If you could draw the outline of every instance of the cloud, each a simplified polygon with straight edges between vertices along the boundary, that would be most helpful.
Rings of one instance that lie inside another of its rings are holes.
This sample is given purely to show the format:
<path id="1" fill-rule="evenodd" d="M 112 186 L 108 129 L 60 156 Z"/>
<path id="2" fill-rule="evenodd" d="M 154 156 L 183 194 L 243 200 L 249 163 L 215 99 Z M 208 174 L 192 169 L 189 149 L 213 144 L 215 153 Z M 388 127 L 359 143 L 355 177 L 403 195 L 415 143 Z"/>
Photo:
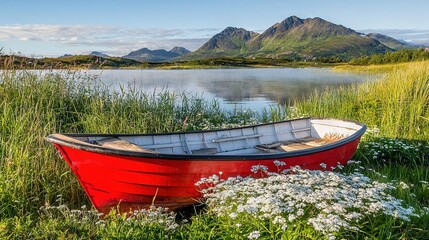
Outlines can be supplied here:
<path id="1" fill-rule="evenodd" d="M 44 42 L 49 42 L 57 44 L 65 48 L 78 46 L 81 47 L 81 52 L 96 50 L 102 50 L 108 54 L 120 56 L 125 55 L 131 51 L 146 47 L 152 49 L 170 49 L 175 46 L 181 46 L 187 48 L 192 51 L 197 49 L 212 36 L 222 29 L 213 28 L 191 29 L 162 29 L 126 28 L 118 26 L 103 26 L 81 25 L 0 25 L 0 40 L 8 40 Z"/>

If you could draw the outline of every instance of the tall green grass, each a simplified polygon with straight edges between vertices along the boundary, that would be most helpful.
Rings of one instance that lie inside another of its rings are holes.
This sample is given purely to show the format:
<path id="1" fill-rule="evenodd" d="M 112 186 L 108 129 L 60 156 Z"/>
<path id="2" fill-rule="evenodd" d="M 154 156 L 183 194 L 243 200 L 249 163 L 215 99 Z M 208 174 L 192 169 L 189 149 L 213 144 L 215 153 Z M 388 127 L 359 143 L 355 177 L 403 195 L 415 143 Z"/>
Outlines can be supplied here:
<path id="1" fill-rule="evenodd" d="M 37 72 L 6 70 L 0 73 L 0 238 L 29 239 L 88 239 L 92 238 L 109 239 L 173 239 L 246 238 L 257 229 L 263 238 L 302 239 L 313 239 L 323 237 L 305 222 L 292 225 L 286 231 L 254 217 L 238 218 L 232 224 L 221 217 L 212 214 L 202 213 L 191 218 L 189 223 L 181 222 L 173 229 L 168 229 L 171 219 L 158 222 L 141 221 L 147 215 L 137 216 L 134 222 L 120 215 L 111 215 L 101 220 L 92 210 L 80 209 L 82 205 L 90 205 L 75 178 L 51 145 L 44 140 L 47 135 L 57 132 L 107 133 L 112 132 L 134 133 L 178 131 L 224 127 L 254 123 L 258 121 L 272 121 L 301 116 L 315 116 L 353 119 L 366 123 L 372 132 L 364 137 L 355 158 L 363 163 L 362 173 L 380 182 L 392 182 L 408 184 L 409 188 L 398 188 L 392 191 L 394 195 L 419 211 L 428 213 L 405 224 L 392 218 L 374 217 L 363 223 L 362 232 L 341 232 L 337 235 L 352 239 L 407 239 L 422 238 L 428 235 L 429 208 L 427 210 L 429 195 L 428 181 L 429 131 L 429 68 L 427 63 L 412 63 L 399 68 L 393 67 L 379 80 L 346 88 L 316 93 L 307 100 L 295 102 L 293 108 L 277 106 L 266 110 L 261 117 L 250 111 L 224 112 L 216 101 L 209 102 L 188 94 L 177 94 L 166 91 L 147 94 L 131 88 L 114 93 L 91 77 L 78 72 L 62 72 L 58 74 L 42 74 Z M 353 172 L 355 167 L 351 166 L 342 171 L 348 173 Z"/>
<path id="2" fill-rule="evenodd" d="M 85 195 L 65 164 L 57 155 L 54 148 L 43 139 L 50 134 L 58 132 L 103 133 L 134 133 L 167 132 L 219 127 L 225 124 L 237 124 L 252 119 L 252 112 L 243 113 L 239 111 L 228 113 L 222 111 L 216 101 L 206 102 L 195 96 L 164 91 L 157 93 L 146 93 L 130 88 L 122 88 L 122 92 L 113 93 L 95 79 L 79 72 L 65 72 L 46 74 L 39 72 L 7 70 L 1 72 L 0 80 L 0 216 L 20 216 L 37 213 L 39 206 L 53 204 L 60 194 L 71 206 L 77 207 L 87 203 Z"/>
<path id="3" fill-rule="evenodd" d="M 382 131 L 383 136 L 390 137 L 412 139 L 429 140 L 429 65 L 425 62 L 415 62 L 399 68 L 395 68 L 391 70 L 377 81 L 354 85 L 348 88 L 333 89 L 326 91 L 313 94 L 308 100 L 295 102 L 294 106 L 296 114 L 305 114 L 313 116 L 335 117 L 353 119 L 366 123 L 371 128 L 376 127 Z"/>
<path id="4" fill-rule="evenodd" d="M 294 102 L 294 115 L 303 115 L 352 119 L 365 123 L 369 126 L 368 133 L 363 139 L 357 153 L 354 158 L 362 162 L 364 167 L 364 174 L 378 181 L 384 182 L 391 181 L 398 184 L 398 189 L 394 191 L 394 196 L 398 197 L 417 209 L 427 209 L 429 196 L 428 182 L 429 176 L 429 67 L 428 61 L 384 66 L 364 66 L 350 69 L 354 72 L 361 72 L 384 73 L 378 80 L 361 84 L 357 84 L 347 88 L 331 89 L 324 92 L 315 93 L 307 100 Z M 380 224 L 385 230 L 378 228 L 369 229 L 367 233 L 374 238 L 424 239 L 429 233 L 428 225 L 429 215 L 428 214 L 416 219 L 408 227 L 388 226 L 389 221 Z M 406 184 L 407 188 L 401 189 L 400 184 Z M 397 236 L 389 235 L 397 231 Z"/>

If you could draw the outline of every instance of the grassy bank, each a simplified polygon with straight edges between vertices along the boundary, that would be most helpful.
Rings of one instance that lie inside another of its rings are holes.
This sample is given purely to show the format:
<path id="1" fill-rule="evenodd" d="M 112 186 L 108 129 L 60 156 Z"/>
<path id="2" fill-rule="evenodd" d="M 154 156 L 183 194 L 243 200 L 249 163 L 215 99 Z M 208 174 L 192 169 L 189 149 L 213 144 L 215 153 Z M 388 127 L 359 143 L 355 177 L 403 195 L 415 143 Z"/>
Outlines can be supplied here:
<path id="1" fill-rule="evenodd" d="M 250 111 L 224 112 L 215 101 L 206 102 L 197 97 L 166 92 L 155 94 L 147 94 L 131 89 L 125 89 L 120 93 L 112 93 L 89 77 L 75 72 L 63 75 L 37 75 L 26 72 L 6 71 L 1 72 L 0 95 L 0 211 L 0 238 L 9 239 L 251 239 L 317 239 L 321 238 L 372 239 L 422 239 L 429 235 L 427 224 L 429 220 L 429 162 L 429 108 L 429 69 L 427 63 L 412 63 L 399 69 L 392 69 L 377 81 L 347 88 L 314 94 L 309 100 L 296 102 L 292 112 L 281 108 L 268 110 L 262 117 Z M 66 165 L 44 138 L 53 132 L 114 132 L 135 133 L 177 131 L 214 128 L 249 124 L 261 121 L 269 121 L 304 115 L 353 119 L 366 123 L 370 128 L 354 158 L 355 162 L 331 175 L 320 172 L 296 172 L 297 179 L 277 175 L 264 181 L 241 180 L 234 184 L 225 183 L 216 188 L 204 211 L 190 218 L 183 217 L 180 213 L 165 213 L 161 208 L 133 213 L 131 219 L 113 213 L 103 219 L 92 209 L 82 190 Z M 292 198 L 304 193 L 318 196 L 317 187 L 307 183 L 314 179 L 334 192 L 367 193 L 353 202 L 362 201 L 361 205 L 354 205 L 346 200 L 343 195 L 325 195 L 316 202 L 303 198 Z M 276 196 L 269 186 L 290 186 L 298 193 L 286 187 L 276 201 L 266 203 L 255 199 L 270 199 L 266 196 Z M 221 195 L 226 192 L 237 192 L 250 186 L 261 186 L 254 190 L 240 193 L 240 198 L 231 195 L 227 198 Z M 281 208 L 275 212 L 278 203 L 282 204 L 293 203 L 288 212 Z M 253 201 L 252 209 L 245 205 Z M 329 225 L 322 219 L 333 221 Z"/>
<path id="2" fill-rule="evenodd" d="M 308 100 L 294 103 L 297 112 L 314 116 L 326 116 L 337 117 L 360 120 L 370 126 L 379 128 L 384 136 L 388 137 L 425 140 L 429 140 L 429 111 L 428 107 L 429 97 L 429 61 L 395 65 L 376 66 L 387 72 L 378 80 L 345 88 L 316 93 L 311 96 Z M 375 67 L 370 66 L 366 67 L 360 67 L 361 72 L 366 70 L 371 71 Z"/>
<path id="3" fill-rule="evenodd" d="M 334 66 L 332 71 L 343 72 L 361 73 L 366 74 L 383 74 L 394 71 L 403 70 L 404 70 L 415 64 L 416 62 L 404 62 L 406 63 L 386 64 L 381 64 L 367 65 L 363 66 L 346 64 Z M 423 65 L 427 64 L 428 66 L 429 62 L 428 60 L 424 61 L 419 61 L 416 63 L 419 63 Z"/>
<path id="4" fill-rule="evenodd" d="M 1 76 L 0 93 L 0 108 L 2 112 L 0 118 L 0 172 L 0 216 L 24 216 L 29 213 L 37 213 L 38 207 L 54 203 L 58 195 L 62 195 L 63 199 L 75 207 L 88 203 L 82 191 L 64 163 L 59 159 L 54 150 L 43 138 L 54 132 L 94 132 L 103 133 L 114 132 L 133 133 L 178 131 L 217 127 L 230 124 L 245 124 L 255 120 L 247 113 L 238 112 L 228 113 L 222 112 L 216 101 L 205 102 L 196 97 L 165 92 L 157 94 L 148 94 L 125 88 L 122 93 L 110 93 L 107 88 L 97 84 L 84 74 L 63 72 L 63 77 L 57 74 L 42 76 L 24 71 L 4 71 Z M 186 117 L 188 119 L 186 126 L 182 125 Z"/>

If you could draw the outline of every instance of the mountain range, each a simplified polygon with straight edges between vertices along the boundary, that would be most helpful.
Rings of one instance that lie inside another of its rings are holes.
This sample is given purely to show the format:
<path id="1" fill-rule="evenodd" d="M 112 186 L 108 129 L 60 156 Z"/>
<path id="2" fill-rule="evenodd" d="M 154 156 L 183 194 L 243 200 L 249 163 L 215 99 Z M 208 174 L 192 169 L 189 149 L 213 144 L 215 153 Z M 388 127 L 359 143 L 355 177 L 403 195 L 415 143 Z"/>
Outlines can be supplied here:
<path id="1" fill-rule="evenodd" d="M 242 28 L 232 27 L 228 27 L 216 34 L 193 53 L 182 47 L 175 47 L 168 51 L 163 49 L 151 50 L 147 48 L 142 48 L 132 52 L 122 57 L 142 62 L 160 62 L 225 57 L 270 58 L 298 60 L 310 60 L 328 58 L 336 58 L 342 60 L 349 60 L 353 58 L 375 54 L 389 52 L 405 48 L 413 47 L 402 41 L 397 40 L 388 36 L 376 33 L 365 34 L 346 27 L 342 25 L 338 25 L 317 17 L 313 18 L 302 19 L 296 16 L 291 16 L 282 21 L 271 26 L 260 34 Z M 103 53 L 93 51 L 92 55 L 104 57 Z"/>
<path id="2" fill-rule="evenodd" d="M 410 45 L 403 41 L 401 41 L 385 35 L 377 33 L 369 33 L 367 36 L 376 40 L 388 47 L 394 50 L 398 50 L 410 47 Z"/>
<path id="3" fill-rule="evenodd" d="M 138 50 L 130 52 L 130 53 L 124 56 L 123 57 L 123 58 L 135 60 L 141 62 L 164 62 L 188 53 L 190 52 L 190 51 L 182 47 L 175 47 L 168 51 L 167 51 L 163 49 L 153 50 L 151 50 L 147 48 L 142 48 Z"/>
<path id="4" fill-rule="evenodd" d="M 304 19 L 293 16 L 275 24 L 260 34 L 246 30 L 242 28 L 228 27 L 221 32 L 217 34 L 196 51 L 183 56 L 181 59 L 188 59 L 214 57 L 240 57 L 263 58 L 287 58 L 297 60 L 310 60 L 316 58 L 322 58 L 337 57 L 344 60 L 348 60 L 355 57 L 365 56 L 380 53 L 384 53 L 407 47 L 407 44 L 384 35 L 378 34 L 364 34 L 343 26 L 335 24 L 317 17 Z"/>

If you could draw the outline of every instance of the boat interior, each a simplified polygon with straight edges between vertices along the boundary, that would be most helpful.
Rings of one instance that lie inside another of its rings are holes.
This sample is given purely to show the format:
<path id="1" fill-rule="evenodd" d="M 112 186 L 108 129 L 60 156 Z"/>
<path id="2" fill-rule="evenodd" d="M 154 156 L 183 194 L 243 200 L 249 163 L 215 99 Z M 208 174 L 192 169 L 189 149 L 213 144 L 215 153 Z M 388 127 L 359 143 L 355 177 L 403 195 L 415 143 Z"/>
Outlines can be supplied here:
<path id="1" fill-rule="evenodd" d="M 352 122 L 333 119 L 315 119 L 305 118 L 295 120 L 238 128 L 209 131 L 143 135 L 99 135 L 73 136 L 75 140 L 84 141 L 86 144 L 99 146 L 112 149 L 128 151 L 151 153 L 174 154 L 211 155 L 259 154 L 289 152 L 318 147 L 332 143 L 348 137 L 356 132 L 364 126 L 360 124 Z"/>

